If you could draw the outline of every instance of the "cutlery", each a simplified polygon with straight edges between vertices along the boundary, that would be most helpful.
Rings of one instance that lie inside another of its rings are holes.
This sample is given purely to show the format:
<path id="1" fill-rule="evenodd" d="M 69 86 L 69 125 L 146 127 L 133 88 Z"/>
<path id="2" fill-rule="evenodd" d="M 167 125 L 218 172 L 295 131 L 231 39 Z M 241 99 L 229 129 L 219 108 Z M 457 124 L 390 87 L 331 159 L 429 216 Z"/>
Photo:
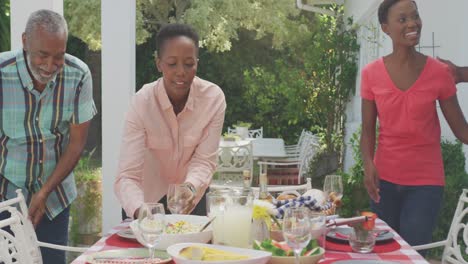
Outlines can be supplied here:
<path id="1" fill-rule="evenodd" d="M 205 230 L 212 222 L 216 217 L 214 217 L 210 219 L 205 225 L 200 228 L 199 232 L 201 232 Z"/>

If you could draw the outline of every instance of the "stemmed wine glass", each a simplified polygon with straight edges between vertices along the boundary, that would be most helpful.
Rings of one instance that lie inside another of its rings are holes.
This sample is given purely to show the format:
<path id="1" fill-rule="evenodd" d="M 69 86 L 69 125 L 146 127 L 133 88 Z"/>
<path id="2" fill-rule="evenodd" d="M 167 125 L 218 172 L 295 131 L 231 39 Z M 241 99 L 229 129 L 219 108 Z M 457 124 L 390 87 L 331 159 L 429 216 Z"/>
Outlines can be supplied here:
<path id="1" fill-rule="evenodd" d="M 296 208 L 289 208 L 285 210 L 283 221 L 283 235 L 285 240 L 290 248 L 293 249 L 295 257 L 295 264 L 300 264 L 299 256 L 304 247 L 306 247 L 311 239 L 310 223 L 308 213 L 309 208 L 301 207 Z"/>
<path id="2" fill-rule="evenodd" d="M 139 211 L 138 218 L 138 226 L 141 233 L 141 237 L 144 241 L 145 245 L 149 250 L 149 255 L 151 260 L 155 259 L 154 258 L 154 249 L 159 242 L 162 234 L 164 232 L 166 224 L 165 217 L 164 205 L 160 203 L 144 203 Z"/>
<path id="3" fill-rule="evenodd" d="M 327 198 L 330 198 L 330 194 L 334 192 L 336 199 L 341 199 L 343 195 L 343 188 L 342 177 L 339 175 L 327 175 L 324 181 L 323 190 Z"/>
<path id="4" fill-rule="evenodd" d="M 187 188 L 185 187 L 181 184 L 169 184 L 167 195 L 167 204 L 169 211 L 173 214 L 182 214 L 184 210 L 187 206 L 187 200 L 185 199 Z"/>

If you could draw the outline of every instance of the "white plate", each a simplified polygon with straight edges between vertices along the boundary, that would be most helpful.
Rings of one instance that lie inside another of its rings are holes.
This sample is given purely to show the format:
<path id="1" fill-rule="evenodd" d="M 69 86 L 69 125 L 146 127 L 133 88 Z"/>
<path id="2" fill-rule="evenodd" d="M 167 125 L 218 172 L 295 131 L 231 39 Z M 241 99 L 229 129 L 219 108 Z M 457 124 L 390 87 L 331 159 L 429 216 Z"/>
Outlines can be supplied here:
<path id="1" fill-rule="evenodd" d="M 212 230 L 210 225 L 202 232 L 182 234 L 162 234 L 160 242 L 156 245 L 156 249 L 163 250 L 167 249 L 171 245 L 186 242 L 207 243 L 211 240 L 212 236 Z M 202 226 L 210 220 L 207 216 L 187 215 L 182 215 L 174 214 L 172 215 L 166 215 L 166 219 L 167 223 L 174 223 L 183 220 L 191 223 L 197 225 Z M 137 220 L 135 220 L 129 225 L 133 231 L 133 233 L 138 232 L 138 225 Z M 141 237 L 139 239 L 138 234 L 136 237 L 137 241 L 143 244 Z"/>
<path id="2" fill-rule="evenodd" d="M 271 253 L 269 252 L 250 249 L 246 249 L 226 246 L 216 245 L 197 243 L 181 243 L 170 246 L 167 250 L 168 254 L 172 256 L 173 259 L 176 264 L 221 264 L 225 263 L 236 264 L 264 264 L 268 262 L 271 257 Z M 238 254 L 245 255 L 249 256 L 249 259 L 241 260 L 237 260 L 225 261 L 227 260 L 219 261 L 203 261 L 189 260 L 184 258 L 179 255 L 179 252 L 184 248 L 191 246 L 200 246 L 222 250 L 227 251 Z"/>
<path id="3" fill-rule="evenodd" d="M 149 258 L 148 249 L 144 248 L 134 248 L 132 249 L 128 249 L 108 250 L 94 253 L 88 256 L 87 257 L 86 261 L 91 264 L 104 262 L 107 263 L 112 263 L 109 261 L 116 260 L 122 260 L 127 258 L 134 257 Z M 164 251 L 157 250 L 155 253 L 155 257 L 159 258 L 161 260 L 158 262 L 153 263 L 166 263 L 171 261 L 172 259 L 168 253 Z M 135 263 L 137 263 L 139 259 L 135 259 Z"/>
<path id="4" fill-rule="evenodd" d="M 128 239 L 136 240 L 136 238 L 132 230 L 128 227 L 129 228 L 126 228 L 117 232 L 117 235 L 123 238 Z"/>
<path id="5" fill-rule="evenodd" d="M 345 236 L 347 236 L 352 232 L 352 228 L 350 227 L 337 227 L 335 228 L 330 230 L 327 234 L 327 238 L 332 238 L 330 239 L 336 240 L 340 242 L 344 242 L 347 243 L 349 239 Z M 392 232 L 385 232 L 387 233 L 382 233 L 382 235 L 378 235 L 376 238 L 376 242 L 381 242 L 389 240 L 393 238 L 394 236 Z M 378 232 L 383 230 L 374 230 Z M 338 232 L 341 235 L 337 235 Z"/>
<path id="6" fill-rule="evenodd" d="M 353 260 L 342 260 L 334 262 L 332 263 L 335 264 L 398 264 L 399 262 L 386 261 L 382 260 L 368 260 L 357 259 Z"/>

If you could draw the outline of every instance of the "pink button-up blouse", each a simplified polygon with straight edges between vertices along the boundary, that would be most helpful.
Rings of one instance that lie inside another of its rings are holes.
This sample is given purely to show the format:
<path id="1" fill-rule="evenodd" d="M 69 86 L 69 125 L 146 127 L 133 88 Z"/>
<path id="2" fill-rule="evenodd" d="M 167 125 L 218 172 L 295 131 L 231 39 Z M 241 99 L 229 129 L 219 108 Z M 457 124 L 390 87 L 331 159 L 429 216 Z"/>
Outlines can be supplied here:
<path id="1" fill-rule="evenodd" d="M 145 202 L 156 202 L 164 196 L 170 183 L 190 182 L 197 188 L 196 203 L 200 200 L 210 183 L 216 167 L 217 150 L 222 130 L 226 105 L 223 92 L 217 85 L 195 77 L 191 86 L 189 95 L 184 109 L 176 116 L 164 87 L 163 78 L 145 85 L 135 94 L 126 117 L 117 176 L 114 187 L 115 193 L 128 216 L 133 216 L 135 211 Z"/>

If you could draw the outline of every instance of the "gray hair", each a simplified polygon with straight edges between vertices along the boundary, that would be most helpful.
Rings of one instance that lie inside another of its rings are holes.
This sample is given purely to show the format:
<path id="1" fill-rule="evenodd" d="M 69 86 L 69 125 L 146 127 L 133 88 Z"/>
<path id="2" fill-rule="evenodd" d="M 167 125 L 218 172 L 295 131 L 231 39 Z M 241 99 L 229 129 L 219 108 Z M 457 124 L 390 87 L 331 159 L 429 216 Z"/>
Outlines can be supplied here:
<path id="1" fill-rule="evenodd" d="M 68 37 L 68 27 L 66 22 L 62 15 L 50 10 L 42 9 L 34 12 L 30 15 L 26 24 L 25 33 L 27 37 L 30 37 L 35 30 L 39 27 L 43 28 L 45 30 L 50 33 L 65 33 Z"/>

